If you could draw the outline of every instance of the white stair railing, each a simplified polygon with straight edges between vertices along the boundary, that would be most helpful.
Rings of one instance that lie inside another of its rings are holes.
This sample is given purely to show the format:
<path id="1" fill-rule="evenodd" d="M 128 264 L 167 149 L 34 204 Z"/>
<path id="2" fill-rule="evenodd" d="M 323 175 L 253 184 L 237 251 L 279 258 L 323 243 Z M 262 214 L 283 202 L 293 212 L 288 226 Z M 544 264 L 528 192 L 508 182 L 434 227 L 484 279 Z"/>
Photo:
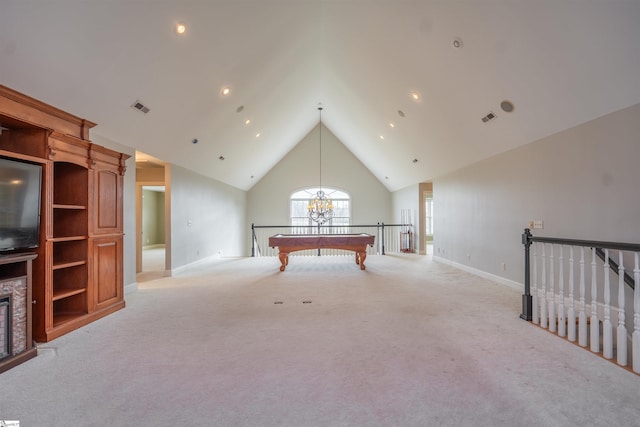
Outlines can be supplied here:
<path id="1" fill-rule="evenodd" d="M 600 348 L 599 338 L 600 338 L 598 314 L 597 293 L 597 268 L 595 248 L 592 248 L 591 278 L 591 296 L 590 339 L 590 347 L 592 352 L 599 352 Z"/>
<path id="2" fill-rule="evenodd" d="M 604 309 L 603 332 L 603 356 L 607 359 L 613 359 L 613 345 L 612 326 L 610 316 L 611 318 L 610 293 L 610 274 L 609 253 L 608 249 L 605 249 L 605 258 L 603 267 L 604 287 Z"/>
<path id="3" fill-rule="evenodd" d="M 532 236 L 527 228 L 523 237 L 525 248 L 525 269 L 531 277 L 525 277 L 525 293 L 523 297 L 523 314 L 519 317 L 530 321 L 555 334 L 590 350 L 620 366 L 626 367 L 631 360 L 631 370 L 640 375 L 640 245 L 634 244 L 537 237 Z M 591 269 L 586 269 L 585 248 L 591 251 Z M 574 249 L 579 249 L 578 276 L 574 274 L 575 264 Z M 634 266 L 632 277 L 626 272 L 632 261 Z M 617 274 L 617 286 L 612 286 L 611 277 Z M 612 257 L 617 250 L 617 264 Z M 568 261 L 564 256 L 568 247 Z M 633 304 L 629 303 L 630 299 L 633 295 Z M 587 280 L 591 286 L 587 288 Z"/>
<path id="4" fill-rule="evenodd" d="M 588 343 L 587 329 L 586 306 L 586 295 L 585 274 L 585 270 L 584 249 L 585 248 L 581 247 L 580 272 L 580 302 L 579 325 L 579 346 L 586 347 Z"/>
<path id="5" fill-rule="evenodd" d="M 561 337 L 565 337 L 567 333 L 567 328 L 564 302 L 565 298 L 560 297 L 558 304 L 558 335 Z M 564 266 L 563 247 L 564 246 L 560 245 L 560 254 L 558 260 L 558 265 L 559 269 L 558 276 L 559 287 L 558 291 L 560 296 L 564 295 Z"/>
<path id="6" fill-rule="evenodd" d="M 569 264 L 569 305 L 567 317 L 567 337 L 569 341 L 574 342 L 576 341 L 576 318 L 574 305 L 575 303 L 574 298 L 574 265 L 573 250 L 573 246 L 570 247 Z"/>
<path id="7" fill-rule="evenodd" d="M 618 313 L 617 340 L 617 363 L 622 366 L 627 366 L 627 332 L 625 324 L 626 319 L 625 310 L 619 310 Z M 624 259 L 622 251 L 619 251 L 619 261 L 618 274 L 619 278 L 618 283 L 618 307 L 625 307 L 626 303 L 625 298 L 624 278 L 625 272 L 624 263 Z"/>

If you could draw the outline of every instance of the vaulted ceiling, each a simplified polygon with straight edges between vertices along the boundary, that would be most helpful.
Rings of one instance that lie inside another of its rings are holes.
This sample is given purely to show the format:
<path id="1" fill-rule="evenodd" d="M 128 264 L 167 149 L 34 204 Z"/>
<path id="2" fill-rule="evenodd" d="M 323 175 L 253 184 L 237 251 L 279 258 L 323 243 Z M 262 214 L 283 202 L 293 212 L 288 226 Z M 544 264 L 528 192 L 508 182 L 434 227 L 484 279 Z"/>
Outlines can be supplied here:
<path id="1" fill-rule="evenodd" d="M 319 123 L 318 104 L 323 106 L 322 121 L 369 170 L 392 191 L 421 182 L 614 111 L 640 102 L 640 1 L 634 0 L 212 0 L 0 0 L 0 83 L 99 124 L 91 132 L 247 191 Z M 137 100 L 149 109 L 147 115 L 131 107 Z M 174 29 L 179 22 L 187 27 L 182 36 Z M 506 113 L 501 105 L 506 100 L 515 108 Z M 496 117 L 484 123 L 482 119 L 490 113 Z M 227 96 L 220 93 L 225 86 L 231 90 Z"/>

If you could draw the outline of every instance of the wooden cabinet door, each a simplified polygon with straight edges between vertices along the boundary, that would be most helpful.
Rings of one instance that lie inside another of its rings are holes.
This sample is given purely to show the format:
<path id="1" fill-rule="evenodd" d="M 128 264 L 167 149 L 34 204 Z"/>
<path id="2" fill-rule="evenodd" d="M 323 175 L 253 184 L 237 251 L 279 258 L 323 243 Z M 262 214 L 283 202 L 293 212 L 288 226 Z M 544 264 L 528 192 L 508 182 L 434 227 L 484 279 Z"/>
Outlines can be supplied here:
<path id="1" fill-rule="evenodd" d="M 107 237 L 99 237 L 91 239 L 92 266 L 92 280 L 93 284 L 91 292 L 91 299 L 95 310 L 100 310 L 123 301 L 123 273 L 122 269 L 123 247 L 123 240 L 122 236 L 111 236 Z"/>
<path id="2" fill-rule="evenodd" d="M 92 212 L 92 231 L 94 235 L 121 233 L 123 228 L 122 223 L 122 177 L 117 172 L 107 169 L 97 169 L 93 171 L 93 189 Z"/>
<path id="3" fill-rule="evenodd" d="M 90 190 L 89 215 L 89 228 L 91 271 L 91 284 L 89 292 L 90 311 L 103 312 L 112 311 L 124 306 L 123 291 L 123 175 L 125 171 L 125 161 L 128 156 L 113 151 L 100 146 L 92 144 L 89 150 L 89 186 Z"/>
<path id="4" fill-rule="evenodd" d="M 123 229 L 123 177 L 125 170 L 125 161 L 128 156 L 114 152 L 103 147 L 92 145 L 90 149 L 90 166 L 91 170 L 89 188 L 91 188 L 90 213 L 91 222 L 90 235 L 122 234 Z"/>

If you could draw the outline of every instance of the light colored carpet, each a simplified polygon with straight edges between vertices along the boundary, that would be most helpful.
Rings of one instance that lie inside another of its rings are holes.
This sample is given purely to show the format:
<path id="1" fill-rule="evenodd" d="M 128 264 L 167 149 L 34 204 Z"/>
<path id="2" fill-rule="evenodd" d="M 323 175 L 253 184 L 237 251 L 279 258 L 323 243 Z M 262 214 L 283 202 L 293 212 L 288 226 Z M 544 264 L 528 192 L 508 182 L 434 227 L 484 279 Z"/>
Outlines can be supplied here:
<path id="1" fill-rule="evenodd" d="M 136 279 L 137 283 L 141 283 L 161 278 L 169 274 L 165 274 L 165 246 L 156 245 L 156 246 L 145 247 L 142 251 L 142 271 L 136 275 Z"/>
<path id="2" fill-rule="evenodd" d="M 417 255 L 367 257 L 367 271 L 360 271 L 351 257 L 292 257 L 286 271 L 281 274 L 277 258 L 219 259 L 187 270 L 179 276 L 140 283 L 138 291 L 127 295 L 127 308 L 47 344 L 39 345 L 39 356 L 0 375 L 0 419 L 18 419 L 25 426 L 334 426 L 499 426 L 640 425 L 640 377 L 519 319 L 521 293 Z"/>

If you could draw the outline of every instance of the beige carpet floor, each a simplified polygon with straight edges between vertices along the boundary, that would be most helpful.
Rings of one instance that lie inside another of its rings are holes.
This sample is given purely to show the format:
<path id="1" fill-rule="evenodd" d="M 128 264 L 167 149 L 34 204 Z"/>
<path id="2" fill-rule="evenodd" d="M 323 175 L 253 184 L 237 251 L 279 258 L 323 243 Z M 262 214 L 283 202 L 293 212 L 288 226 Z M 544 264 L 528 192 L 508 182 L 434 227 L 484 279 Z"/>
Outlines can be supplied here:
<path id="1" fill-rule="evenodd" d="M 137 283 L 141 283 L 165 277 L 165 249 L 164 245 L 160 246 L 145 247 L 142 251 L 142 271 L 136 275 L 136 279 Z"/>
<path id="2" fill-rule="evenodd" d="M 285 273 L 279 272 L 276 258 L 218 259 L 184 271 L 180 276 L 139 283 L 139 291 L 127 295 L 127 308 L 40 347 L 38 357 L 0 375 L 0 419 L 21 420 L 21 426 L 563 426 L 640 426 L 640 377 L 518 318 L 521 298 L 520 292 L 417 255 L 368 256 L 366 272 L 359 270 L 351 257 L 292 257 Z"/>

